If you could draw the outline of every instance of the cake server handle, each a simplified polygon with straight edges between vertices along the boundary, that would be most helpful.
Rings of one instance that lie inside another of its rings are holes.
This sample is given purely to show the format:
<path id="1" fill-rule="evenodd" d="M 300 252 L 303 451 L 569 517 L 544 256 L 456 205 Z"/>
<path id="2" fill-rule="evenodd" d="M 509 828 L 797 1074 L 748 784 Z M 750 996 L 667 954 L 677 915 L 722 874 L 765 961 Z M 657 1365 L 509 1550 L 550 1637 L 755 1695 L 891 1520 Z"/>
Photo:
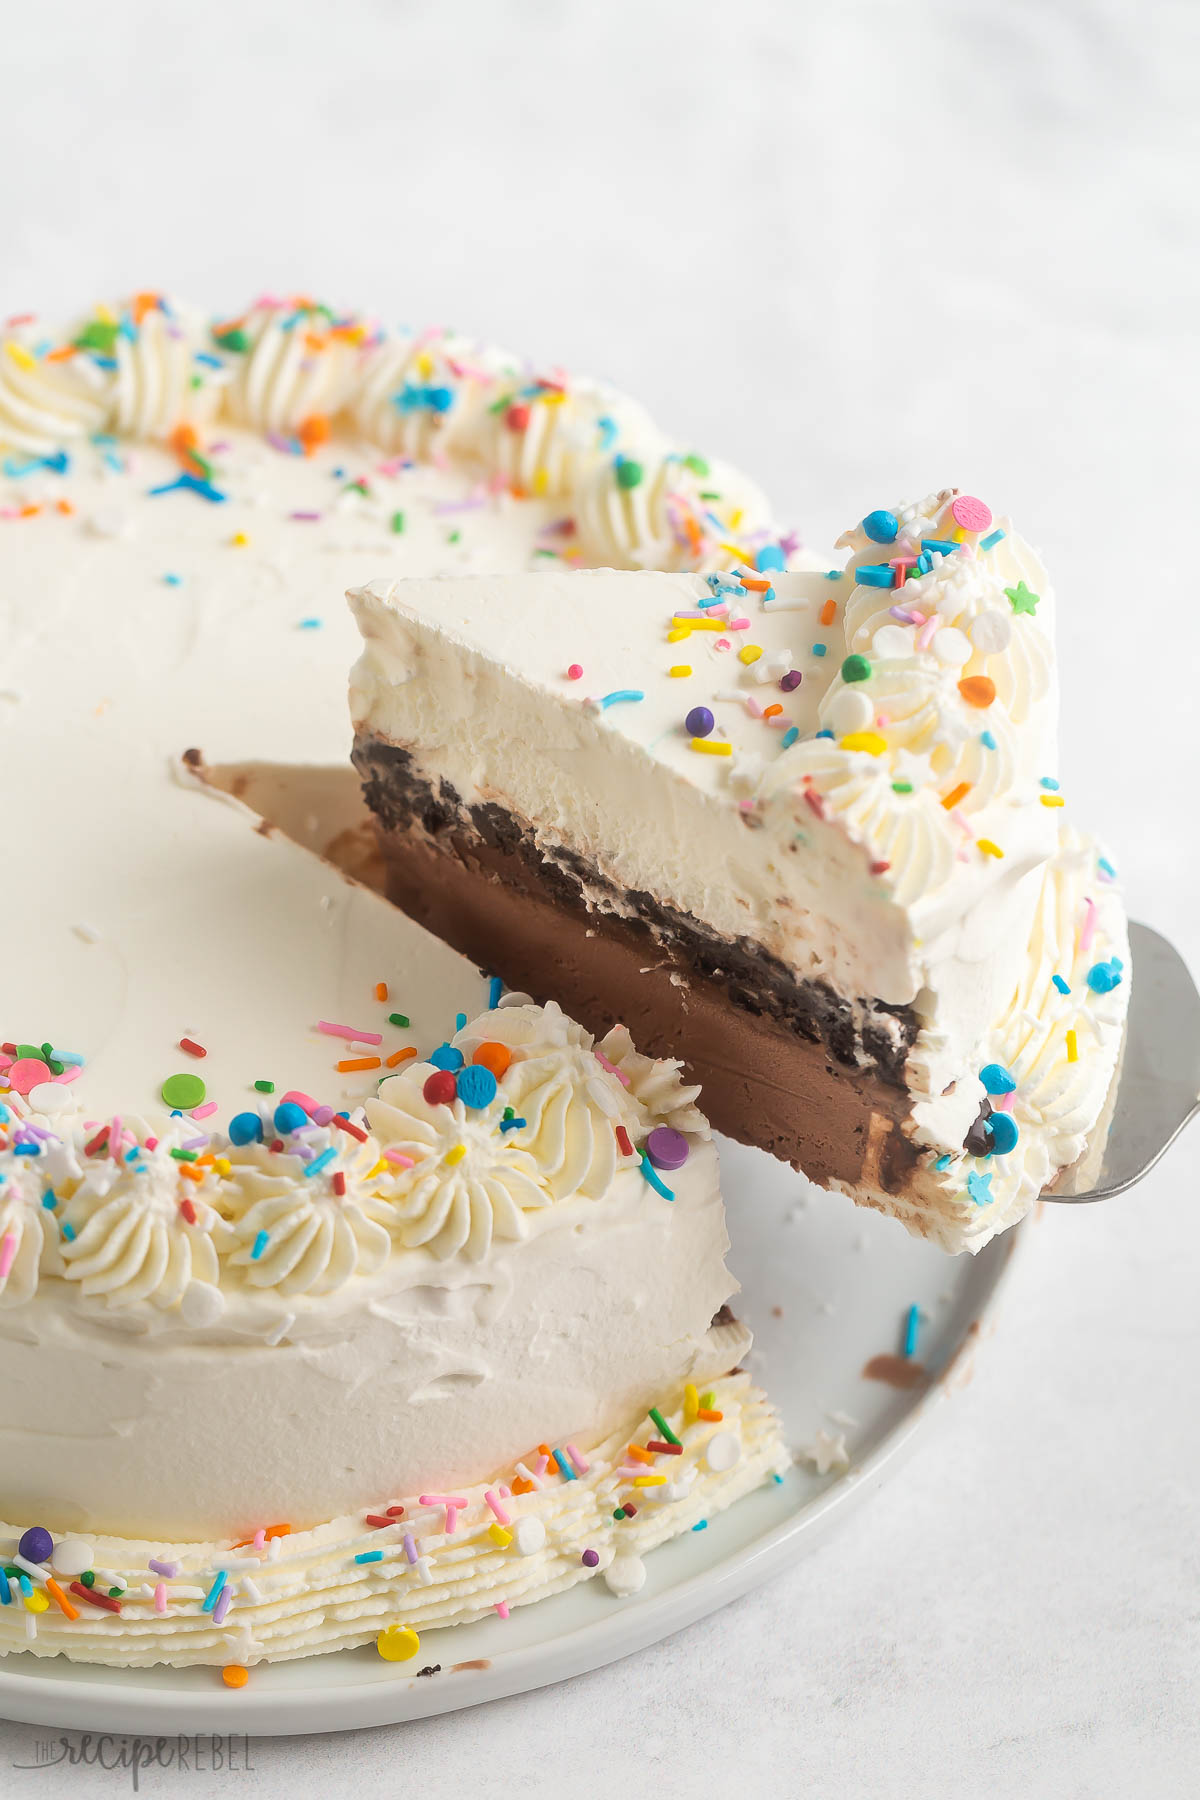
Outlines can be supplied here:
<path id="1" fill-rule="evenodd" d="M 1122 1061 L 1107 1109 L 1111 1122 L 1099 1156 L 1089 1149 L 1056 1189 L 1043 1191 L 1042 1200 L 1056 1203 L 1088 1203 L 1110 1198 L 1130 1188 L 1149 1172 L 1188 1123 L 1200 1112 L 1200 995 L 1182 957 L 1172 944 L 1146 925 L 1131 920 L 1129 934 L 1132 967 L 1130 999 Z"/>

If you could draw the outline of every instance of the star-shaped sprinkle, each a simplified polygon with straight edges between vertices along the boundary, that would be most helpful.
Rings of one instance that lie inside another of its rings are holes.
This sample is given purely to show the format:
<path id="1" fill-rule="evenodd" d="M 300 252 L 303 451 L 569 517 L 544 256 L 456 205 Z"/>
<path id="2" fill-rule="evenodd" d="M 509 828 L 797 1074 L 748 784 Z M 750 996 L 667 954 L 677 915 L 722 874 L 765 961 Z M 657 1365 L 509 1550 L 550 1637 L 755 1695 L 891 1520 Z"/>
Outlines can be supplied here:
<path id="1" fill-rule="evenodd" d="M 842 1472 L 850 1467 L 850 1459 L 844 1434 L 828 1432 L 818 1428 L 812 1445 L 801 1452 L 802 1456 L 814 1465 L 818 1473 L 823 1475 L 832 1471 Z"/>
<path id="2" fill-rule="evenodd" d="M 1006 588 L 1005 593 L 1011 602 L 1013 613 L 1017 615 L 1024 614 L 1033 616 L 1041 597 L 1029 590 L 1022 578 L 1015 588 Z"/>
<path id="3" fill-rule="evenodd" d="M 967 1178 L 967 1186 L 969 1197 L 978 1206 L 989 1204 L 993 1198 L 990 1189 L 992 1177 L 991 1173 L 982 1174 L 977 1172 L 970 1172 Z"/>

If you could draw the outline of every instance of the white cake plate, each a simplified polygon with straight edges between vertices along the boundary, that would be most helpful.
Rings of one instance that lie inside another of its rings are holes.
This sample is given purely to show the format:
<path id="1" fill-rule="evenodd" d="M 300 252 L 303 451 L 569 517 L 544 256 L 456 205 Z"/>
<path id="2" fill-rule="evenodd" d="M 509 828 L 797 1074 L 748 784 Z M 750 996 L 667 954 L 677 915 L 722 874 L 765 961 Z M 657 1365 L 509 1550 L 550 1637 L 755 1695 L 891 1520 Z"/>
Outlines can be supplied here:
<path id="1" fill-rule="evenodd" d="M 1009 1233 L 974 1258 L 952 1258 L 906 1235 L 899 1226 L 816 1189 L 762 1153 L 723 1145 L 723 1177 L 732 1243 L 730 1262 L 744 1284 L 735 1308 L 757 1334 L 750 1365 L 781 1410 L 791 1447 L 802 1452 L 820 1431 L 845 1433 L 852 1461 L 846 1474 L 821 1476 L 802 1459 L 783 1481 L 750 1496 L 706 1526 L 651 1553 L 646 1584 L 636 1597 L 617 1601 L 599 1578 L 511 1616 L 425 1634 L 413 1663 L 385 1663 L 372 1648 L 253 1668 L 246 1688 L 228 1691 L 216 1669 L 121 1671 L 18 1653 L 0 1658 L 0 1715 L 39 1725 L 145 1734 L 206 1733 L 291 1734 L 374 1726 L 440 1713 L 552 1684 L 640 1650 L 731 1601 L 807 1552 L 888 1476 L 957 1387 L 1025 1227 Z M 909 1309 L 915 1303 L 922 1313 L 916 1356 L 931 1380 L 907 1389 L 862 1373 L 871 1359 L 901 1352 Z"/>

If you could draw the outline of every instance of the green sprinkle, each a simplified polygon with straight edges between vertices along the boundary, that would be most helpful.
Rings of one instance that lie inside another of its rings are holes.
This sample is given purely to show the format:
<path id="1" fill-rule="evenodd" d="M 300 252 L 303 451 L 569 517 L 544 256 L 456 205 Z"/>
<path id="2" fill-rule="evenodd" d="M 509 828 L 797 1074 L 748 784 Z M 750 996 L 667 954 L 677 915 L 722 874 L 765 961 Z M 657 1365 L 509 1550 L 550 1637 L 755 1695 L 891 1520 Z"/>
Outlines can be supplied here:
<path id="1" fill-rule="evenodd" d="M 402 534 L 405 530 L 405 515 L 402 510 L 398 510 L 392 514 L 390 522 L 390 528 L 393 533 L 398 534 Z"/>
<path id="2" fill-rule="evenodd" d="M 913 783 L 906 781 L 896 781 L 891 784 L 894 792 L 899 793 L 911 793 L 913 790 Z"/>
<path id="3" fill-rule="evenodd" d="M 74 342 L 76 348 L 96 351 L 102 354 L 110 354 L 115 347 L 119 330 L 118 325 L 114 322 L 95 320 L 86 325 Z"/>
<path id="4" fill-rule="evenodd" d="M 94 1571 L 88 1570 L 83 1572 L 80 1578 L 81 1582 L 85 1587 L 90 1588 L 94 1586 L 96 1577 Z"/>
<path id="5" fill-rule="evenodd" d="M 116 1586 L 108 1588 L 108 1597 L 115 1599 L 120 1598 L 125 1591 L 122 1587 Z"/>
<path id="6" fill-rule="evenodd" d="M 615 470 L 617 485 L 624 490 L 631 490 L 639 486 L 644 478 L 644 467 L 636 460 L 620 457 L 616 463 Z"/>
<path id="7" fill-rule="evenodd" d="M 684 457 L 684 465 L 691 471 L 702 478 L 707 476 L 710 472 L 710 465 L 703 456 L 693 453 Z"/>
<path id="8" fill-rule="evenodd" d="M 253 1084 L 256 1091 L 267 1094 L 275 1092 L 275 1084 L 272 1080 L 258 1079 Z"/>
<path id="9" fill-rule="evenodd" d="M 197 1153 L 193 1151 L 176 1148 L 172 1148 L 169 1153 L 171 1157 L 182 1162 L 195 1162 L 197 1159 Z"/>
<path id="10" fill-rule="evenodd" d="M 162 1084 L 161 1095 L 164 1104 L 173 1109 L 188 1110 L 202 1103 L 206 1095 L 206 1084 L 202 1078 L 190 1072 L 182 1072 L 167 1077 Z"/>
<path id="11" fill-rule="evenodd" d="M 871 671 L 871 665 L 867 658 L 859 654 L 853 654 L 845 658 L 841 666 L 842 679 L 848 683 L 860 682 L 870 677 Z"/>
<path id="12" fill-rule="evenodd" d="M 389 1023 L 401 1029 L 408 1029 L 410 1026 L 410 1020 L 408 1016 L 398 1012 L 389 1014 Z"/>
<path id="13" fill-rule="evenodd" d="M 240 328 L 233 328 L 223 332 L 213 332 L 214 342 L 221 348 L 234 353 L 244 353 L 250 348 L 250 341 L 246 333 Z"/>
<path id="14" fill-rule="evenodd" d="M 681 1441 L 672 1430 L 661 1413 L 657 1408 L 650 1407 L 648 1415 L 655 1425 L 664 1441 L 673 1445 L 679 1445 Z"/>
<path id="15" fill-rule="evenodd" d="M 451 544 L 455 544 L 459 542 L 461 538 L 461 530 L 454 530 L 448 534 L 447 542 Z"/>

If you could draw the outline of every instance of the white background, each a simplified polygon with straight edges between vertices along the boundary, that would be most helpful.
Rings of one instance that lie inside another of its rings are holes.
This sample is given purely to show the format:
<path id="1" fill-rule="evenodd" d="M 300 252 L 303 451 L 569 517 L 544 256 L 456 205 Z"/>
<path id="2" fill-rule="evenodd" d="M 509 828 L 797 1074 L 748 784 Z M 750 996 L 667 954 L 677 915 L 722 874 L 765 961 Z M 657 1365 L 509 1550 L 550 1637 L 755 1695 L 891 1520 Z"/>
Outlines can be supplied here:
<path id="1" fill-rule="evenodd" d="M 418 324 L 443 321 L 628 387 L 678 434 L 744 464 L 815 545 L 874 506 L 954 483 L 1013 513 L 1050 563 L 1060 601 L 1064 790 L 1076 815 L 1106 832 L 1135 913 L 1169 933 L 1198 969 L 1200 563 L 1196 562 L 1200 6 L 1056 0 L 705 3 L 364 0 L 19 6 L 0 0 L 0 315 L 33 307 L 53 315 L 143 285 L 230 310 L 264 288 L 300 290 Z M 394 1730 L 254 1746 L 255 1777 L 144 1777 L 143 1791 L 274 1796 L 520 1794 L 910 1796 L 1184 1796 L 1200 1787 L 1200 1204 L 1200 1128 L 1132 1197 L 1043 1220 L 995 1341 L 941 1434 L 841 1534 L 776 1585 L 632 1661 L 550 1691 Z M 0 1723 L 0 1789 L 44 1794 L 129 1791 L 126 1773 L 8 1773 L 42 1733 Z"/>

